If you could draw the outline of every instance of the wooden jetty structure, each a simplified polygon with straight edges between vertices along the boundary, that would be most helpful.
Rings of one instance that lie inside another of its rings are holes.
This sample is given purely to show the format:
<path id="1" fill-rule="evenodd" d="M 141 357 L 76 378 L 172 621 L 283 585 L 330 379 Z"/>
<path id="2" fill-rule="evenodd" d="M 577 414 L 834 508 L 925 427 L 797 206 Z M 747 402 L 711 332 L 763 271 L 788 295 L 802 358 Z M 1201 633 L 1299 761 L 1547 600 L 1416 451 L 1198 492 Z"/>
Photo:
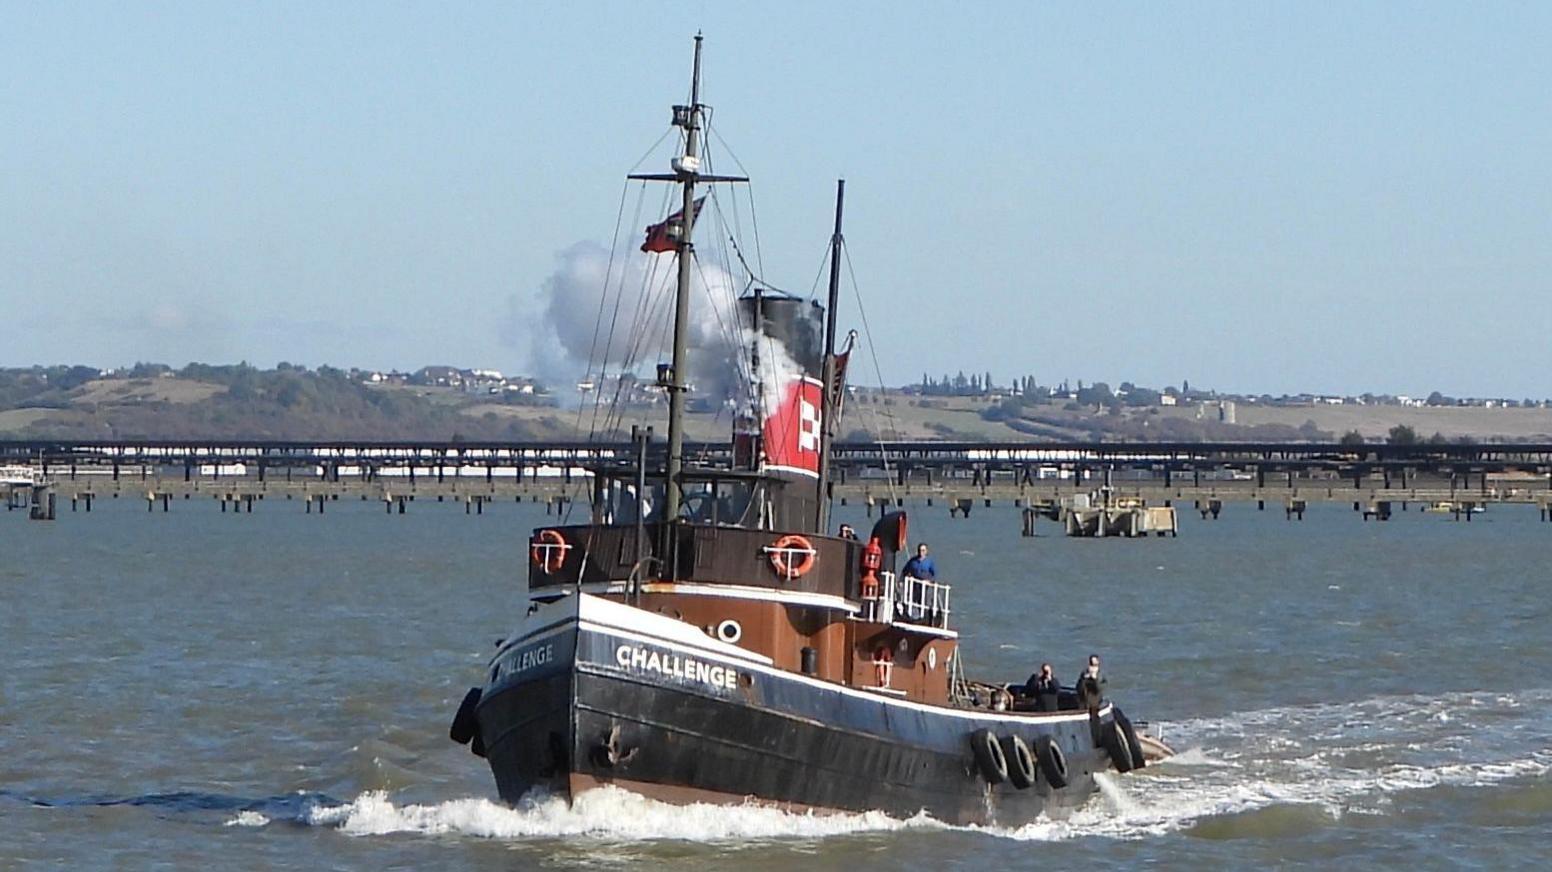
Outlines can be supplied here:
<path id="1" fill-rule="evenodd" d="M 997 443 L 920 441 L 835 443 L 828 487 L 835 500 L 874 508 L 938 506 L 966 517 L 975 505 L 1039 506 L 1108 488 L 1114 500 L 1136 500 L 1149 507 L 1194 508 L 1211 519 L 1236 502 L 1283 508 L 1289 520 L 1298 519 L 1311 503 L 1352 503 L 1357 513 L 1383 502 L 1403 509 L 1449 505 L 1465 521 L 1489 503 L 1524 503 L 1552 514 L 1552 443 L 1489 443 L 1473 445 L 1353 446 L 1319 443 Z M 168 511 L 173 503 L 205 498 L 247 514 L 257 501 L 301 501 L 311 513 L 338 499 L 383 500 L 391 514 L 407 513 L 417 500 L 458 501 L 475 515 L 497 502 L 587 500 L 592 483 L 585 468 L 633 456 L 631 442 L 465 442 L 198 440 L 0 441 L 0 467 L 25 471 L 77 511 L 100 499 L 144 499 L 150 509 Z M 727 445 L 685 442 L 684 455 L 705 462 L 719 461 Z M 663 443 L 652 443 L 649 452 L 666 451 Z"/>
<path id="2" fill-rule="evenodd" d="M 1109 537 L 1137 538 L 1149 535 L 1178 536 L 1178 520 L 1173 506 L 1150 506 L 1139 497 L 1117 497 L 1111 488 L 1100 488 L 1094 492 L 1041 501 L 1023 508 L 1021 534 L 1027 538 L 1035 535 L 1036 519 L 1044 517 L 1056 522 L 1067 536 L 1104 538 Z"/>

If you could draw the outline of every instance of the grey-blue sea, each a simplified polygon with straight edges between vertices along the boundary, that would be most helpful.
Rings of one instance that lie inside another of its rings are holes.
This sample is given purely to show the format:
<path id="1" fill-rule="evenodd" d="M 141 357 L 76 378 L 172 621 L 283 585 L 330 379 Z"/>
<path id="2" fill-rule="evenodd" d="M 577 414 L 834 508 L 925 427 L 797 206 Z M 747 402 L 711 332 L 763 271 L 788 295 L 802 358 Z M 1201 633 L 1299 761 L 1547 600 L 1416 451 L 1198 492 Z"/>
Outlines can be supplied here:
<path id="1" fill-rule="evenodd" d="M 1109 694 L 1137 718 L 1158 722 L 1181 755 L 1173 762 L 1107 780 L 1104 792 L 1071 818 L 1007 830 L 962 829 L 875 814 L 809 817 L 751 808 L 667 807 L 616 791 L 591 795 L 572 809 L 540 796 L 516 809 L 498 805 L 485 763 L 445 738 L 451 712 L 499 638 L 514 627 L 523 601 L 528 530 L 550 520 L 536 504 L 498 504 L 473 517 L 451 502 L 416 501 L 405 515 L 385 515 L 377 503 L 340 502 L 309 516 L 300 502 L 266 501 L 238 516 L 194 500 L 148 514 L 140 502 L 99 500 L 90 514 L 64 512 L 53 524 L 0 514 L 0 868 L 157 869 L 904 868 L 1543 868 L 1552 858 L 1552 528 L 1530 507 L 1496 507 L 1466 523 L 1412 509 L 1386 523 L 1364 522 L 1346 505 L 1317 505 L 1302 523 L 1233 503 L 1217 522 L 1186 516 L 1178 539 L 1070 540 L 1048 525 L 1036 539 L 1020 539 L 1015 508 L 977 506 L 969 520 L 949 518 L 944 507 L 910 506 L 913 538 L 929 542 L 949 582 L 971 676 L 1020 681 L 1044 659 L 1069 681 L 1090 652 L 1105 658 Z M 854 506 L 839 519 L 868 523 Z"/>

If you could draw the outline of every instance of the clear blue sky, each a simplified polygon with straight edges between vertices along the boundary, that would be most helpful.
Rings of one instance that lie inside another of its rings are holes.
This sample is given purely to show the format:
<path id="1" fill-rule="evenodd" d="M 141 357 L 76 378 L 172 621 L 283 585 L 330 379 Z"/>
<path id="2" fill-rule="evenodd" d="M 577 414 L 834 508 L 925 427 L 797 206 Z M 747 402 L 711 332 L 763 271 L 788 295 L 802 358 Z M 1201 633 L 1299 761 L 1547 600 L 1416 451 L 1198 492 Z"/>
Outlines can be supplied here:
<path id="1" fill-rule="evenodd" d="M 848 178 L 847 235 L 889 383 L 954 369 L 1155 384 L 1190 382 L 1232 390 L 1552 396 L 1552 8 L 1545 4 L 1138 4 L 1075 8 L 1037 5 L 604 3 L 580 13 L 560 4 L 75 4 L 2 1 L 0 17 L 0 364 L 237 361 L 406 367 L 435 362 L 523 371 L 532 353 L 509 322 L 526 318 L 559 253 L 585 239 L 609 243 L 624 173 L 665 128 L 668 105 L 684 99 L 691 34 L 706 32 L 706 102 L 755 181 L 767 278 L 807 291 L 823 252 L 837 174 Z"/>

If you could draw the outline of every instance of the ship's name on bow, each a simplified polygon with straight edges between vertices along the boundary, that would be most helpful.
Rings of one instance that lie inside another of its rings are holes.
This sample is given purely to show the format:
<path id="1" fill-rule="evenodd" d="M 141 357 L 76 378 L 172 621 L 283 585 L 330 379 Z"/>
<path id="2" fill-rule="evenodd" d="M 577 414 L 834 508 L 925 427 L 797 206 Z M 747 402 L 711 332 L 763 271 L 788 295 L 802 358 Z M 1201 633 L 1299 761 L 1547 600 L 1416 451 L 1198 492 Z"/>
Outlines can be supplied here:
<path id="1" fill-rule="evenodd" d="M 512 659 L 512 672 L 522 672 L 554 661 L 554 644 L 547 644 L 521 652 Z"/>
<path id="2" fill-rule="evenodd" d="M 517 675 L 555 662 L 554 643 L 549 643 L 536 646 L 528 649 L 515 652 L 506 656 L 505 661 L 500 670 L 501 674 L 510 675 Z"/>
<path id="3" fill-rule="evenodd" d="M 664 653 L 633 645 L 619 645 L 615 653 L 615 658 L 618 666 L 623 669 L 654 673 L 687 681 L 701 683 L 717 689 L 737 689 L 737 670 L 719 665 L 697 660 L 691 657 L 670 653 Z"/>

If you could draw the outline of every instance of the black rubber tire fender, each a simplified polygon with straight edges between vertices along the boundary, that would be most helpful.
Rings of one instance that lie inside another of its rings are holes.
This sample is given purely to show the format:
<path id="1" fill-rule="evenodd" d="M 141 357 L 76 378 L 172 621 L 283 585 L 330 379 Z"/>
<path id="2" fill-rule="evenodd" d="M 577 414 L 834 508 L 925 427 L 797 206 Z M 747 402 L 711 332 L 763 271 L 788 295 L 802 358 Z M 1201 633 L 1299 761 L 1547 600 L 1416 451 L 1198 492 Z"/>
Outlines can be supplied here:
<path id="1" fill-rule="evenodd" d="M 998 739 L 990 730 L 980 729 L 971 734 L 970 742 L 977 767 L 982 775 L 989 784 L 996 785 L 1006 781 L 1008 777 L 1008 762 Z"/>
<path id="2" fill-rule="evenodd" d="M 459 744 L 467 744 L 478 734 L 478 723 L 475 714 L 475 709 L 480 701 L 482 693 L 480 687 L 470 688 L 458 708 L 450 726 L 449 735 L 450 739 Z"/>
<path id="3" fill-rule="evenodd" d="M 1125 737 L 1131 749 L 1133 769 L 1140 769 L 1146 767 L 1146 760 L 1141 744 L 1138 739 L 1136 731 L 1133 725 L 1121 709 L 1117 706 L 1113 711 L 1115 724 Z"/>
<path id="4" fill-rule="evenodd" d="M 1037 764 L 1032 751 L 1027 743 L 1018 735 L 1008 735 L 1001 740 L 1002 749 L 1008 770 L 1008 780 L 1017 789 L 1027 789 L 1035 785 L 1038 776 Z"/>
<path id="5" fill-rule="evenodd" d="M 1068 770 L 1065 755 L 1051 737 L 1042 735 L 1036 738 L 1034 750 L 1040 774 L 1053 789 L 1061 789 L 1068 785 Z"/>
<path id="6" fill-rule="evenodd" d="M 1133 767 L 1133 753 L 1126 734 L 1116 723 L 1112 722 L 1106 730 L 1103 744 L 1116 771 L 1123 774 L 1130 771 Z"/>

